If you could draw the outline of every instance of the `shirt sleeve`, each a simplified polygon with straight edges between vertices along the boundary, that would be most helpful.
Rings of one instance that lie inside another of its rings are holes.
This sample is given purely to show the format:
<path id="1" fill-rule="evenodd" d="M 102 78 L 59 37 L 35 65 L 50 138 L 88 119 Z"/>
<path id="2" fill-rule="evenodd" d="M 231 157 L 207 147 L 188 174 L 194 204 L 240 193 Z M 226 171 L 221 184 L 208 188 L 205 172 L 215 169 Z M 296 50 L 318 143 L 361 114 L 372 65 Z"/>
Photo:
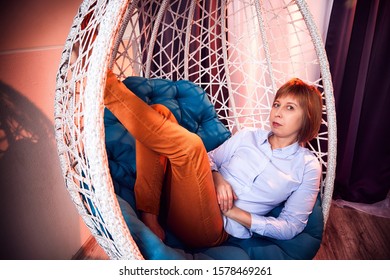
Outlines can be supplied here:
<path id="1" fill-rule="evenodd" d="M 305 166 L 302 183 L 297 190 L 293 192 L 287 200 L 280 214 L 277 218 L 271 217 L 267 217 L 254 214 L 251 214 L 252 221 L 250 230 L 258 234 L 269 237 L 281 240 L 287 240 L 292 238 L 303 231 L 307 223 L 308 218 L 312 211 L 318 195 L 321 172 L 321 167 L 316 157 L 313 154 Z"/>
<path id="2" fill-rule="evenodd" d="M 241 141 L 245 134 L 245 130 L 238 132 L 231 137 L 218 147 L 208 153 L 208 156 L 211 170 L 216 171 L 218 171 L 224 163 L 228 161 L 232 156 L 239 145 Z"/>

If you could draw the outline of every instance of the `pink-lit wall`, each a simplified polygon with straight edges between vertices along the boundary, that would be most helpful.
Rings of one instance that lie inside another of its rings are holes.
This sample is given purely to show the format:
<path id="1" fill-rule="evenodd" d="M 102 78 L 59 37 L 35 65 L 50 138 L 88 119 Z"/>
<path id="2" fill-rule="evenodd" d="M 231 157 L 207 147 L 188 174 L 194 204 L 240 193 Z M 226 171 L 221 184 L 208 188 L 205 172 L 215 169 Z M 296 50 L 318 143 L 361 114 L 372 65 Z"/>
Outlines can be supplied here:
<path id="1" fill-rule="evenodd" d="M 78 214 L 65 187 L 59 164 L 54 137 L 54 98 L 56 74 L 62 50 L 72 22 L 82 0 L 36 0 L 32 1 L 5 1 L 0 8 L 0 153 L 0 178 L 1 194 L 0 237 L 1 259 L 70 259 L 87 239 L 90 234 Z"/>

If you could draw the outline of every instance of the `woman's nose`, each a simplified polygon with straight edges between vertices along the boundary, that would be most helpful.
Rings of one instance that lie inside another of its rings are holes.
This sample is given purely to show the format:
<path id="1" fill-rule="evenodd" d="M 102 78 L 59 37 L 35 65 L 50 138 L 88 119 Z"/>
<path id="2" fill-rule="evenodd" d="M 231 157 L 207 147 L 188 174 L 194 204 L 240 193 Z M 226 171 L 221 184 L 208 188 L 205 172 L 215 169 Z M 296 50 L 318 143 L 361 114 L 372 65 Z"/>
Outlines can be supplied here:
<path id="1" fill-rule="evenodd" d="M 279 108 L 275 109 L 274 115 L 276 116 L 274 117 L 281 117 L 281 110 L 282 109 Z"/>

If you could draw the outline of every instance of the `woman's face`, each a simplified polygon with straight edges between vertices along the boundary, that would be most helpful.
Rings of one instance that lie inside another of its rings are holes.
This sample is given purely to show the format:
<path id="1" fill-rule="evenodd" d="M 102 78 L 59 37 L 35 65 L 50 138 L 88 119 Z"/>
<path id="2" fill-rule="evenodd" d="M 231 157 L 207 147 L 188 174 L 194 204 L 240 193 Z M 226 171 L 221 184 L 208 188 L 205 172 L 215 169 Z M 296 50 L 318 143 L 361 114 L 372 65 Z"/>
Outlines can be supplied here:
<path id="1" fill-rule="evenodd" d="M 270 114 L 270 121 L 271 129 L 273 133 L 276 137 L 283 138 L 289 142 L 289 143 L 293 143 L 297 141 L 299 133 L 303 124 L 303 109 L 300 105 L 296 98 L 291 95 L 286 95 L 275 100 L 272 107 Z"/>

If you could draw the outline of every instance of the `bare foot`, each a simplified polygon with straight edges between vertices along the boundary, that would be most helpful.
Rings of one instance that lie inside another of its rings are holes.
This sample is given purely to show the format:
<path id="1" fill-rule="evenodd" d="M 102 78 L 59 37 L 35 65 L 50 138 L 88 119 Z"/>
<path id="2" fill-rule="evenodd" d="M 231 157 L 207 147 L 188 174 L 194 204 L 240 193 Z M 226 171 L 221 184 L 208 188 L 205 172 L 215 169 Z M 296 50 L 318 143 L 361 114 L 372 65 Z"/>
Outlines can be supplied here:
<path id="1" fill-rule="evenodd" d="M 141 215 L 141 219 L 144 223 L 160 240 L 164 241 L 165 237 L 165 233 L 163 229 L 160 225 L 158 221 L 158 217 L 157 215 L 145 212 L 142 212 Z"/>

